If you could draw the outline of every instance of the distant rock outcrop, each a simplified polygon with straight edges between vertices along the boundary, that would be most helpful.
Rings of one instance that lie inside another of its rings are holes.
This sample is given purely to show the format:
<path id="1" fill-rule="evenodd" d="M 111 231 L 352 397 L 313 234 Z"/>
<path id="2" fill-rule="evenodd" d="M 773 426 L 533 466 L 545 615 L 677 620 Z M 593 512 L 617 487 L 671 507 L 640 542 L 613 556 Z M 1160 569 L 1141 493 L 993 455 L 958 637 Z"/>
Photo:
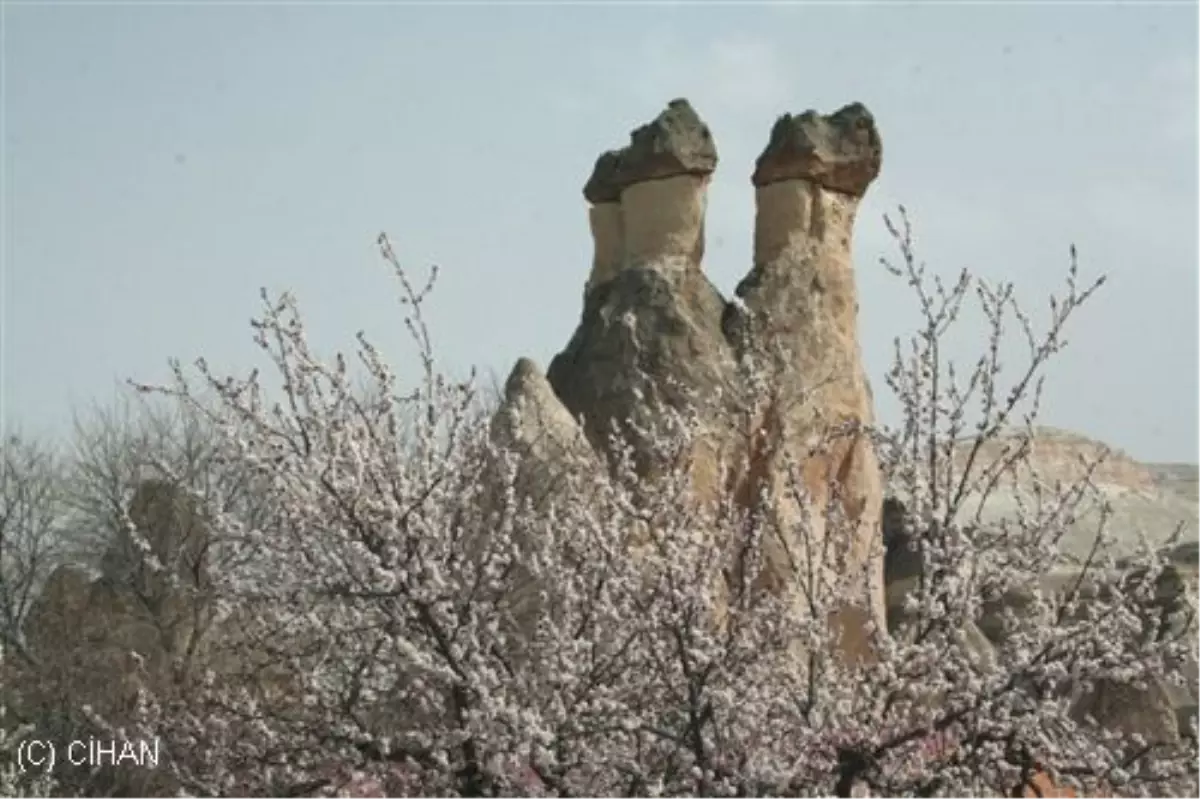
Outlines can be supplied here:
<path id="1" fill-rule="evenodd" d="M 208 531 L 195 502 L 174 484 L 159 480 L 145 480 L 137 488 L 128 506 L 128 517 L 134 528 L 121 528 L 101 562 L 102 573 L 112 582 L 129 586 L 149 603 L 156 603 L 170 592 L 173 584 L 194 588 L 202 588 L 208 582 Z"/>
<path id="2" fill-rule="evenodd" d="M 71 565 L 58 566 L 50 575 L 23 622 L 23 633 L 31 659 L 11 675 L 16 687 L 13 702 L 18 714 L 52 726 L 35 734 L 67 740 L 99 733 L 91 718 L 78 715 L 81 708 L 91 708 L 104 722 L 120 727 L 132 720 L 144 689 L 169 702 L 205 654 L 211 623 L 207 567 L 209 529 L 193 498 L 174 484 L 152 480 L 139 484 L 126 511 L 137 533 L 126 529 L 113 540 L 103 558 L 98 576 Z M 86 795 L 173 795 L 180 792 L 170 769 L 142 770 L 110 765 L 73 775 L 85 781 L 75 788 Z"/>
<path id="3" fill-rule="evenodd" d="M 1047 596 L 1073 589 L 1079 578 L 1079 570 L 1071 561 L 1083 563 L 1098 531 L 1100 501 L 1107 502 L 1112 513 L 1105 528 L 1117 556 L 1133 556 L 1143 539 L 1152 546 L 1160 546 L 1180 527 L 1184 540 L 1166 552 L 1167 570 L 1157 583 L 1164 609 L 1174 618 L 1186 618 L 1186 608 L 1181 604 L 1188 591 L 1197 590 L 1197 469 L 1186 465 L 1146 465 L 1093 439 L 1058 429 L 1035 428 L 1026 469 L 1018 473 L 1018 480 L 998 483 L 979 514 L 982 525 L 996 525 L 1017 517 L 1021 497 L 1029 503 L 1037 483 L 1073 485 L 1086 477 L 1088 465 L 1105 456 L 1091 472 L 1091 481 L 1098 495 L 1083 503 L 1082 512 L 1068 523 L 1059 547 L 1068 562 L 1042 576 L 1040 588 Z M 1149 741 L 1173 743 L 1189 733 L 1200 704 L 1200 683 L 1195 656 L 1177 665 L 1181 686 L 1162 679 L 1140 687 L 1105 681 L 1075 699 L 1074 712 L 1079 719 L 1091 716 L 1107 728 L 1143 735 Z M 889 629 L 897 631 L 908 621 L 902 607 L 906 596 L 916 589 L 921 570 L 920 555 L 909 547 L 911 536 L 902 500 L 890 496 L 884 503 L 883 532 L 887 551 L 885 569 Z M 1009 632 L 1002 620 L 1006 608 L 1022 619 L 1033 601 L 1029 586 L 983 604 L 981 615 L 967 632 L 981 650 L 1004 644 Z M 976 455 L 975 469 L 987 466 L 1017 442 L 1003 435 L 984 445 Z M 973 444 L 964 441 L 955 452 L 955 462 L 961 469 L 969 456 Z M 968 496 L 969 511 L 977 509 Z"/>
<path id="4" fill-rule="evenodd" d="M 1017 511 L 1018 491 L 1028 499 L 1032 494 L 1034 479 L 1052 486 L 1057 480 L 1068 486 L 1084 478 L 1086 465 L 1103 454 L 1104 458 L 1092 474 L 1092 481 L 1101 498 L 1109 503 L 1112 514 L 1105 530 L 1113 537 L 1117 552 L 1122 555 L 1132 554 L 1139 546 L 1142 534 L 1152 546 L 1163 543 L 1179 525 L 1183 527 L 1183 542 L 1199 542 L 1196 466 L 1145 464 L 1103 443 L 1072 432 L 1046 427 L 1035 430 L 1028 464 L 1035 470 L 1023 473 L 1016 483 L 1002 481 L 989 496 L 982 510 L 982 522 L 991 523 L 1013 518 Z M 1079 560 L 1086 557 L 1097 529 L 1099 502 L 1089 502 L 1087 510 L 1070 524 L 1061 543 L 1063 551 Z M 1000 437 L 981 448 L 977 461 L 985 463 L 994 460 L 1011 439 Z M 962 464 L 969 451 L 970 443 L 964 443 L 957 449 L 956 460 Z"/>
<path id="5" fill-rule="evenodd" d="M 743 303 L 729 303 L 702 272 L 707 185 L 719 159 L 712 133 L 685 99 L 672 101 L 656 119 L 632 132 L 628 147 L 600 155 L 584 188 L 595 247 L 580 323 L 564 350 L 553 359 L 545 375 L 552 392 L 528 378 L 533 366 L 522 360 L 509 383 L 539 387 L 523 389 L 540 408 L 552 399 L 551 419 L 577 419 L 595 454 L 605 456 L 611 433 L 619 430 L 635 448 L 641 472 L 650 484 L 659 467 L 639 433 L 656 408 L 688 409 L 699 414 L 701 429 L 691 460 L 694 488 L 701 497 L 731 489 L 749 504 L 765 489 L 786 525 L 797 520 L 786 499 L 791 479 L 802 483 L 816 503 L 812 534 L 820 539 L 829 486 L 836 485 L 850 527 L 839 568 L 865 575 L 864 591 L 877 622 L 883 621 L 882 557 L 877 534 L 881 493 L 879 470 L 869 442 L 853 433 L 855 424 L 871 422 L 872 406 L 861 364 L 857 330 L 857 302 L 851 255 L 852 228 L 859 199 L 880 171 L 881 143 L 870 112 L 856 103 L 826 117 L 813 112 L 778 119 L 754 175 L 757 197 L 754 266 L 737 291 Z M 737 410 L 747 408 L 740 366 L 748 355 L 771 372 L 774 394 L 752 425 L 767 431 L 767 440 L 749 440 Z M 792 582 L 792 566 L 775 542 L 762 583 L 786 591 Z M 812 443 L 834 429 L 850 431 L 821 452 L 811 451 Z M 527 429 L 521 435 L 535 440 L 539 434 Z"/>
<path id="6" fill-rule="evenodd" d="M 101 576 L 95 577 L 71 565 L 62 565 L 51 574 L 37 601 L 31 607 L 23 629 L 31 652 L 46 664 L 55 664 L 62 682 L 93 705 L 118 715 L 128 708 L 142 679 L 160 685 L 173 678 L 175 666 L 192 653 L 204 623 L 203 591 L 207 580 L 206 569 L 207 529 L 192 499 L 172 484 L 148 480 L 138 487 L 129 506 L 129 516 L 140 535 L 128 532 L 116 538 L 103 559 Z"/>

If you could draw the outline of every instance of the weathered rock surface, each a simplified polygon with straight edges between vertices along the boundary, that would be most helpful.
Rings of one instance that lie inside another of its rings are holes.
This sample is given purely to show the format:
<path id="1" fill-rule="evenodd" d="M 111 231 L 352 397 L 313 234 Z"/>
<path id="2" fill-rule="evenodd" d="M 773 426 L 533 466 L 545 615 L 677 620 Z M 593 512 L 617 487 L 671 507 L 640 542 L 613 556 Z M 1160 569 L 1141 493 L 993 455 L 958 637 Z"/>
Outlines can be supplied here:
<path id="1" fill-rule="evenodd" d="M 1142 687 L 1105 680 L 1098 683 L 1094 689 L 1080 696 L 1072 706 L 1072 715 L 1078 720 L 1094 719 L 1100 726 L 1129 735 L 1140 734 L 1150 744 L 1174 744 L 1180 741 L 1180 725 L 1168 691 L 1162 682 L 1154 681 Z"/>
<path id="2" fill-rule="evenodd" d="M 628 434 L 627 420 L 644 420 L 648 403 L 664 403 L 677 409 L 690 405 L 697 396 L 716 397 L 731 392 L 733 353 L 720 324 L 727 303 L 701 270 L 707 177 L 717 165 L 716 145 L 709 129 L 686 100 L 674 100 L 655 120 L 632 131 L 628 147 L 601 155 L 585 188 L 585 197 L 594 203 L 590 213 L 596 255 L 586 291 L 581 323 L 565 349 L 552 360 L 546 375 L 569 417 L 582 419 L 585 433 L 597 452 L 604 452 L 614 428 Z"/>
<path id="3" fill-rule="evenodd" d="M 593 288 L 615 278 L 624 265 L 626 256 L 626 247 L 623 215 L 621 205 L 614 201 L 595 205 L 589 211 L 589 222 L 594 244 L 593 264 L 585 289 L 585 299 Z"/>
<path id="4" fill-rule="evenodd" d="M 1181 734 L 1187 734 L 1191 719 L 1196 716 L 1198 693 L 1196 662 L 1194 657 L 1187 662 L 1175 664 L 1175 670 L 1182 683 L 1177 685 L 1166 679 L 1153 679 L 1141 686 L 1102 679 L 1092 690 L 1077 695 L 1071 712 L 1080 721 L 1090 716 L 1107 728 L 1143 735 L 1147 740 L 1165 743 L 1177 743 Z M 1190 591 L 1195 589 L 1195 560 L 1190 558 L 1184 562 L 1171 565 L 1158 582 L 1162 609 L 1170 614 L 1178 632 L 1195 637 L 1197 633 L 1194 618 L 1190 630 L 1181 628 L 1186 622 L 1184 603 L 1185 581 L 1191 581 Z M 1014 590 L 1000 600 L 984 603 L 978 626 L 989 641 L 998 646 L 1002 645 L 1011 633 L 1002 620 L 1004 609 L 1012 609 L 1018 622 L 1029 615 L 1033 597 L 1028 591 Z M 1051 596 L 1073 590 L 1079 579 L 1078 571 L 1057 571 L 1044 576 L 1040 584 L 1044 595 Z"/>
<path id="5" fill-rule="evenodd" d="M 107 722 L 119 726 L 130 722 L 143 688 L 168 701 L 206 653 L 211 617 L 207 599 L 209 530 L 196 504 L 185 492 L 166 482 L 150 480 L 138 486 L 127 511 L 140 536 L 120 535 L 104 555 L 99 576 L 65 564 L 51 574 L 24 621 L 23 632 L 33 663 L 23 663 L 10 676 L 18 687 L 14 694 L 16 712 L 53 727 L 37 730 L 37 735 L 69 740 L 99 733 L 77 710 L 88 705 Z M 180 789 L 169 768 L 146 770 L 117 766 L 73 771 L 71 778 L 80 795 L 175 795 Z"/>
<path id="6" fill-rule="evenodd" d="M 851 248 L 858 201 L 880 169 L 882 149 L 872 116 L 857 103 L 826 117 L 812 112 L 779 118 L 755 170 L 756 204 L 754 267 L 735 291 L 744 302 L 746 321 L 740 323 L 752 340 L 765 344 L 780 393 L 776 416 L 781 444 L 768 469 L 776 496 L 785 490 L 787 459 L 803 463 L 802 480 L 819 509 L 826 506 L 829 486 L 836 485 L 842 496 L 842 509 L 855 530 L 848 540 L 847 569 L 867 568 L 867 589 L 878 610 L 875 620 L 882 621 L 884 601 L 882 568 L 877 536 L 882 495 L 878 463 L 866 438 L 850 433 L 816 456 L 807 452 L 808 440 L 823 437 L 834 429 L 873 421 L 872 401 L 862 364 L 857 321 L 858 306 Z M 822 526 L 824 514 L 816 515 L 815 526 Z M 814 535 L 820 540 L 825 532 L 817 528 Z"/>
<path id="7" fill-rule="evenodd" d="M 208 528 L 187 494 L 162 481 L 145 481 L 136 490 L 127 512 L 144 542 L 144 547 L 130 533 L 117 538 L 103 558 L 100 576 L 66 564 L 52 572 L 25 619 L 22 631 L 33 662 L 22 662 L 6 677 L 17 687 L 10 697 L 10 708 L 41 725 L 35 735 L 64 740 L 79 739 L 100 733 L 78 710 L 88 706 L 108 723 L 119 727 L 131 721 L 143 689 L 148 689 L 161 699 L 170 700 L 200 656 L 211 618 L 206 600 Z M 91 769 L 70 770 L 63 788 L 84 795 L 175 795 L 180 789 L 170 769 L 136 769 L 112 765 Z"/>
<path id="8" fill-rule="evenodd" d="M 167 663 L 170 629 L 164 630 L 129 591 L 123 591 L 104 578 L 94 579 L 70 566 L 62 566 L 51 575 L 38 602 L 31 608 L 26 627 L 26 636 L 31 652 L 54 673 L 52 681 L 59 682 L 85 703 L 91 703 L 103 713 L 120 713 L 129 709 L 141 680 L 147 674 L 161 675 Z"/>
<path id="9" fill-rule="evenodd" d="M 1188 591 L 1196 591 L 1199 547 L 1196 541 L 1196 469 L 1178 465 L 1158 466 L 1142 464 L 1117 450 L 1092 475 L 1093 484 L 1114 510 L 1106 532 L 1113 536 L 1115 553 L 1129 557 L 1140 544 L 1139 529 L 1151 545 L 1161 545 L 1180 523 L 1185 529 L 1184 541 L 1166 552 L 1168 568 L 1155 584 L 1162 608 L 1181 624 L 1187 611 L 1183 601 Z M 1075 717 L 1093 716 L 1103 725 L 1171 744 L 1188 731 L 1197 711 L 1200 688 L 1196 657 L 1177 665 L 1182 685 L 1160 680 L 1141 687 L 1105 682 L 1075 700 Z M 890 497 L 885 503 L 883 530 L 887 550 L 886 573 L 889 628 L 894 630 L 904 625 L 903 601 L 919 580 L 920 556 L 907 547 L 910 532 L 906 529 L 902 502 Z M 1099 442 L 1066 431 L 1044 428 L 1035 431 L 1030 460 L 1042 481 L 1069 484 L 1084 478 L 1083 459 L 1090 460 L 1108 448 Z M 1071 524 L 1060 544 L 1067 558 L 1062 566 L 1044 575 L 1039 588 L 1048 596 L 1072 589 L 1080 574 L 1069 561 L 1085 557 L 1096 532 L 1097 509 L 1083 514 Z M 979 632 L 994 646 L 1003 646 L 1010 632 L 1003 620 L 1004 611 L 1010 608 L 1018 620 L 1028 616 L 1034 599 L 1030 589 L 1015 589 L 999 599 L 983 603 L 982 614 L 976 621 Z M 1031 490 L 1019 480 L 1017 485 L 1003 485 L 989 498 L 981 517 L 986 525 L 1017 517 L 1017 493 Z M 1008 440 L 1002 438 L 985 446 L 979 456 L 984 464 L 1001 455 Z M 965 462 L 970 445 L 961 445 L 955 459 L 960 465 Z M 1195 624 L 1186 634 L 1196 635 Z"/>
<path id="10" fill-rule="evenodd" d="M 159 481 L 146 481 L 137 489 L 128 513 L 149 546 L 144 551 L 129 534 L 116 539 L 102 561 L 102 574 L 97 578 L 69 564 L 54 570 L 25 620 L 24 631 L 31 652 L 43 662 L 56 664 L 58 680 L 92 704 L 118 714 L 127 709 L 141 679 L 157 685 L 171 678 L 179 658 L 190 653 L 205 620 L 202 593 L 206 578 L 207 531 L 193 503 L 173 486 Z M 155 557 L 161 568 L 148 562 Z"/>
<path id="11" fill-rule="evenodd" d="M 830 483 L 835 483 L 854 530 L 845 543 L 847 561 L 837 567 L 865 572 L 877 622 L 883 620 L 882 559 L 876 535 L 881 494 L 878 467 L 868 442 L 851 434 L 815 455 L 809 446 L 835 426 L 871 421 L 871 401 L 862 372 L 857 333 L 857 304 L 850 251 L 856 203 L 880 168 L 881 149 L 872 118 L 857 104 L 828 117 L 811 113 L 783 117 L 775 126 L 754 178 L 759 189 L 754 268 L 738 290 L 745 307 L 728 302 L 702 272 L 707 181 L 717 162 L 716 144 L 707 126 L 685 100 L 675 100 L 655 120 L 635 130 L 626 149 L 601 154 L 585 187 L 595 251 L 580 323 L 565 349 L 552 360 L 545 376 L 565 417 L 578 418 L 594 452 L 604 454 L 614 428 L 631 437 L 644 475 L 652 477 L 656 468 L 648 445 L 629 429 L 629 421 L 648 422 L 651 407 L 698 410 L 704 433 L 691 460 L 694 482 L 700 497 L 729 490 L 749 504 L 766 487 L 786 525 L 797 521 L 786 500 L 793 477 L 814 494 L 816 527 L 821 528 Z M 748 354 L 771 370 L 778 393 L 757 423 L 769 431 L 769 442 L 750 441 L 737 411 L 746 407 L 739 362 Z M 764 582 L 781 589 L 793 580 L 789 560 L 776 542 Z"/>
<path id="12" fill-rule="evenodd" d="M 759 158 L 752 179 L 756 188 L 793 179 L 809 181 L 826 189 L 860 197 L 877 176 L 882 162 L 882 145 L 873 117 L 863 105 L 855 103 L 844 107 L 832 115 L 822 116 L 811 110 L 799 115 L 787 114 L 779 118 L 772 130 L 767 148 Z"/>
<path id="13" fill-rule="evenodd" d="M 171 590 L 171 584 L 176 581 L 191 588 L 198 588 L 207 583 L 208 530 L 193 499 L 173 484 L 158 480 L 145 480 L 138 486 L 128 508 L 129 518 L 150 549 L 146 552 L 130 530 L 122 530 L 102 559 L 101 570 L 113 583 L 128 585 L 150 602 L 154 602 Z"/>
<path id="14" fill-rule="evenodd" d="M 648 402 L 660 402 L 682 409 L 699 396 L 715 397 L 731 391 L 733 352 L 721 331 L 720 320 L 726 304 L 714 286 L 698 271 L 676 276 L 652 266 L 627 270 L 588 295 L 582 321 L 564 350 L 552 360 L 547 376 L 554 392 L 570 416 L 583 419 L 585 432 L 598 451 L 604 451 L 615 425 L 625 430 L 628 419 L 642 419 Z"/>
<path id="15" fill-rule="evenodd" d="M 682 273 L 699 264 L 704 246 L 703 230 L 708 176 L 714 171 L 718 158 L 714 140 L 707 126 L 686 100 L 676 99 L 651 122 L 632 131 L 629 146 L 601 154 L 584 188 L 584 196 L 592 205 L 589 215 L 595 250 L 592 270 L 586 286 L 585 296 L 629 266 L 655 262 L 659 268 Z"/>
<path id="16" fill-rule="evenodd" d="M 666 109 L 652 121 L 634 130 L 630 135 L 630 143 L 619 155 L 616 182 L 621 191 L 636 184 L 681 175 L 707 176 L 715 170 L 718 158 L 714 140 L 709 129 L 686 99 L 671 100 Z"/>
<path id="17" fill-rule="evenodd" d="M 1142 464 L 1123 452 L 1081 435 L 1052 428 L 1039 428 L 1035 432 L 1030 460 L 1042 481 L 1051 484 L 1057 480 L 1069 485 L 1083 478 L 1084 468 L 1081 459 L 1092 461 L 1103 451 L 1109 454 L 1092 475 L 1092 479 L 1101 496 L 1113 508 L 1106 532 L 1111 535 L 1118 555 L 1132 554 L 1140 545 L 1140 533 L 1153 545 L 1161 544 L 1182 524 L 1184 542 L 1194 544 L 1200 540 L 1196 468 L 1187 466 Z M 1033 474 L 1027 474 L 1017 484 L 1001 483 L 983 508 L 982 521 L 992 523 L 1014 518 L 1018 511 L 1017 492 L 1030 496 Z M 1078 559 L 1086 558 L 1097 529 L 1099 505 L 1093 502 L 1069 525 L 1061 543 L 1063 551 Z M 978 457 L 985 463 L 995 460 L 1007 441 L 1002 438 L 983 447 Z M 959 448 L 956 460 L 960 463 L 965 460 L 970 445 L 964 443 Z"/>
<path id="18" fill-rule="evenodd" d="M 621 160 L 621 150 L 612 150 L 602 153 L 597 159 L 592 174 L 585 185 L 583 191 L 586 200 L 593 204 L 619 203 L 621 187 L 618 179 Z"/>
<path id="19" fill-rule="evenodd" d="M 903 504 L 889 496 L 883 503 L 881 525 L 884 549 L 884 575 L 887 628 L 892 635 L 903 636 L 909 629 L 914 619 L 904 606 L 907 597 L 919 591 L 923 566 L 920 553 L 914 545 L 911 528 Z M 967 621 L 962 631 L 970 651 L 985 664 L 995 664 L 996 656 L 993 642 L 975 621 Z"/>
<path id="20" fill-rule="evenodd" d="M 623 190 L 635 184 L 683 175 L 708 176 L 715 170 L 718 160 L 715 142 L 709 129 L 686 99 L 679 98 L 670 102 L 665 110 L 652 121 L 631 131 L 629 144 L 624 149 L 607 151 L 598 157 L 592 174 L 585 184 L 583 194 L 590 204 L 618 203 Z"/>
<path id="21" fill-rule="evenodd" d="M 503 400 L 492 422 L 492 439 L 503 449 L 519 456 L 516 484 L 520 492 L 539 501 L 541 496 L 551 498 L 566 469 L 599 469 L 600 462 L 582 430 L 556 396 L 550 384 L 532 360 L 520 358 L 506 382 Z"/>

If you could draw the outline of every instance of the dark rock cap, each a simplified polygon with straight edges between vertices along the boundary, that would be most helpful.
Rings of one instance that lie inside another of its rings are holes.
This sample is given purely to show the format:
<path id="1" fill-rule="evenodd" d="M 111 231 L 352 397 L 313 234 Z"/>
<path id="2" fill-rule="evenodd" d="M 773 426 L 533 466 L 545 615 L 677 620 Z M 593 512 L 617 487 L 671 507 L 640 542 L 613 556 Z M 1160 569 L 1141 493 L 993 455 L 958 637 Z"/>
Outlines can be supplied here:
<path id="1" fill-rule="evenodd" d="M 624 187 L 640 182 L 686 174 L 707 175 L 714 171 L 718 160 L 715 143 L 709 129 L 686 99 L 675 99 L 653 121 L 631 132 L 631 144 L 622 151 L 617 181 Z"/>
<path id="2" fill-rule="evenodd" d="M 590 203 L 597 204 L 619 201 L 620 189 L 617 180 L 620 161 L 620 151 L 611 150 L 602 154 L 597 160 L 591 176 L 584 187 L 584 196 Z"/>
<path id="3" fill-rule="evenodd" d="M 709 129 L 686 99 L 674 99 L 653 121 L 630 132 L 630 145 L 619 151 L 609 151 L 600 156 L 584 189 L 585 198 L 594 203 L 617 202 L 621 190 L 633 184 L 687 174 L 708 175 L 715 170 L 718 158 L 714 139 Z"/>
<path id="4" fill-rule="evenodd" d="M 861 197 L 880 171 L 882 158 L 882 144 L 872 115 L 862 104 L 853 102 L 827 117 L 811 110 L 799 115 L 786 114 L 778 119 L 772 129 L 767 147 L 758 158 L 752 180 L 757 188 L 785 180 L 800 179 L 810 180 L 827 189 Z"/>

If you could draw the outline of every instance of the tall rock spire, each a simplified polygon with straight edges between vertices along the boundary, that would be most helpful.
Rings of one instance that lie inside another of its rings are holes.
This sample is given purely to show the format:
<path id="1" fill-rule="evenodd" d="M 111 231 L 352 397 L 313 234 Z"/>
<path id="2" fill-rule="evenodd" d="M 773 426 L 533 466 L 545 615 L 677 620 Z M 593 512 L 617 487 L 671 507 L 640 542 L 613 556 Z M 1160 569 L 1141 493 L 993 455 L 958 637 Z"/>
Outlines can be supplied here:
<path id="1" fill-rule="evenodd" d="M 595 248 L 580 322 L 568 345 L 553 359 L 545 375 L 553 397 L 542 391 L 529 401 L 562 403 L 562 418 L 577 418 L 596 453 L 603 453 L 614 425 L 628 435 L 648 479 L 656 472 L 651 447 L 627 424 L 662 406 L 698 410 L 703 429 L 690 460 L 699 496 L 730 490 L 749 504 L 766 491 L 785 530 L 796 530 L 800 522 L 789 481 L 798 478 L 812 496 L 813 535 L 824 537 L 824 509 L 835 494 L 846 515 L 837 567 L 862 574 L 874 621 L 884 622 L 879 518 L 882 496 L 878 464 L 866 436 L 852 432 L 856 424 L 872 421 L 872 406 L 859 352 L 856 291 L 851 255 L 852 227 L 859 200 L 880 170 L 882 149 L 873 118 L 863 106 L 854 103 L 827 117 L 811 111 L 778 119 L 753 173 L 757 202 L 754 265 L 737 290 L 743 305 L 729 304 L 702 272 L 707 185 L 718 161 L 715 141 L 707 125 L 687 101 L 678 98 L 650 122 L 632 131 L 628 146 L 600 154 L 584 189 Z M 770 431 L 766 444 L 748 442 L 738 404 L 745 393 L 739 361 L 748 354 L 771 371 L 772 401 L 755 424 Z M 793 549 L 786 541 L 770 552 L 761 583 L 785 591 L 795 579 Z M 811 442 L 850 429 L 818 452 L 810 451 Z M 509 397 L 507 405 L 521 405 L 521 397 Z"/>
<path id="2" fill-rule="evenodd" d="M 828 443 L 819 454 L 808 454 L 806 442 L 815 438 L 827 441 L 834 430 L 850 430 L 873 421 L 872 397 L 864 371 L 858 334 L 858 300 L 852 256 L 853 227 L 860 199 L 881 170 L 882 144 L 871 113 L 855 102 L 828 116 L 812 111 L 781 116 L 774 125 L 751 179 L 757 190 L 753 269 L 735 290 L 744 303 L 755 345 L 764 353 L 779 394 L 778 447 L 767 470 L 773 496 L 786 490 L 783 458 L 803 464 L 802 479 L 820 510 L 827 502 L 830 489 L 836 487 L 846 519 L 846 568 L 866 568 L 866 589 L 877 610 L 875 621 L 883 623 L 883 577 L 879 550 L 882 489 L 877 458 L 866 436 L 851 432 Z M 812 514 L 816 536 L 823 536 L 824 513 Z M 787 516 L 796 510 L 783 502 L 779 510 Z"/>

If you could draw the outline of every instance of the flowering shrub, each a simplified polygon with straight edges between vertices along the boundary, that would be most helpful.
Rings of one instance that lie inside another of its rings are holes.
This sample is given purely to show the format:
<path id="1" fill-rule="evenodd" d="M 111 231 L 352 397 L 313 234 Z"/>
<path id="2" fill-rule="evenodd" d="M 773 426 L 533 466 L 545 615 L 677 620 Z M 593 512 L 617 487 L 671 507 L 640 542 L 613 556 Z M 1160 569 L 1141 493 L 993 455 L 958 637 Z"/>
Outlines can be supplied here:
<path id="1" fill-rule="evenodd" d="M 5 697 L 0 696 L 0 796 L 14 797 L 55 795 L 56 786 L 50 775 L 43 772 L 26 779 L 18 763 L 16 750 L 29 730 L 23 725 L 14 725 L 8 717 L 8 710 Z M 5 646 L 0 642 L 0 674 L 4 674 L 5 660 Z"/>
<path id="2" fill-rule="evenodd" d="M 267 296 L 254 335 L 282 388 L 275 400 L 257 371 L 244 378 L 218 375 L 201 359 L 192 373 L 175 364 L 173 384 L 149 388 L 206 417 L 215 435 L 214 460 L 249 476 L 268 512 L 251 525 L 209 493 L 211 579 L 204 596 L 214 619 L 205 647 L 190 649 L 170 688 L 142 696 L 125 724 L 164 741 L 179 788 L 199 794 L 600 795 L 1020 795 L 1051 782 L 1086 792 L 1195 792 L 1196 740 L 1148 741 L 1100 728 L 1072 714 L 1079 691 L 1107 681 L 1138 684 L 1163 679 L 1194 646 L 1193 595 L 1166 614 L 1154 585 L 1167 566 L 1156 550 L 1119 564 L 1112 554 L 1104 513 L 1087 562 L 1071 564 L 1057 546 L 1066 525 L 1094 495 L 1090 485 L 1041 485 L 1012 522 L 984 525 L 978 510 L 1001 483 L 1025 476 L 1044 366 L 1063 345 L 1062 327 L 1099 284 L 1080 289 L 1073 258 L 1065 296 L 1052 301 L 1049 331 L 1039 337 L 1008 286 L 991 287 L 964 276 L 949 289 L 915 263 L 906 221 L 893 229 L 904 260 L 892 269 L 912 284 L 925 324 L 906 351 L 900 347 L 887 381 L 904 408 L 900 425 L 830 432 L 872 436 L 920 562 L 920 576 L 895 629 L 862 628 L 872 656 L 849 660 L 829 615 L 854 596 L 860 575 L 818 568 L 839 561 L 840 503 L 825 506 L 820 551 L 811 544 L 812 505 L 793 461 L 786 497 L 698 497 L 689 470 L 705 397 L 689 409 L 661 408 L 637 434 L 665 467 L 648 484 L 630 445 L 614 430 L 607 471 L 564 454 L 554 488 L 535 497 L 519 479 L 525 454 L 491 436 L 489 408 L 471 381 L 452 381 L 438 371 L 421 310 L 431 284 L 417 289 L 383 238 L 382 249 L 401 287 L 421 365 L 419 385 L 406 395 L 384 357 L 360 334 L 354 356 L 370 387 L 361 391 L 347 356 L 322 359 L 310 348 L 295 300 Z M 942 360 L 939 346 L 973 288 L 992 329 L 987 352 L 965 378 Z M 969 633 L 988 602 L 1020 589 L 1031 597 L 1020 616 L 1010 613 L 986 657 Z M 801 541 L 793 560 L 796 590 L 772 593 L 758 584 L 768 541 Z M 1029 339 L 1029 360 L 1010 387 L 1001 385 L 1000 336 L 1011 317 Z M 772 381 L 751 356 L 744 417 L 758 419 Z M 1064 592 L 1042 590 L 1042 577 L 1069 565 L 1079 576 Z M 768 501 L 795 502 L 794 531 L 763 508 Z M 1007 443 L 997 459 L 976 456 L 1003 434 Z M 964 438 L 975 442 L 964 465 L 952 456 Z"/>

